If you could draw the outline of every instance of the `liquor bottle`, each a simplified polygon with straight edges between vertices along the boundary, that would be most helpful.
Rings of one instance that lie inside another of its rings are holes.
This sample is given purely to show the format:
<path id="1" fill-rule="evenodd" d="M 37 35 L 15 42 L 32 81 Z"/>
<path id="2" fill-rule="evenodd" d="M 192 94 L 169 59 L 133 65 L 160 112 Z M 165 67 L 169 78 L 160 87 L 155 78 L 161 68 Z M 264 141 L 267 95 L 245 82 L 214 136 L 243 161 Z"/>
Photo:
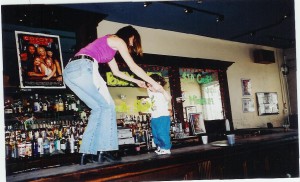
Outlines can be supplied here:
<path id="1" fill-rule="evenodd" d="M 26 146 L 24 141 L 19 140 L 18 142 L 17 140 L 17 145 L 19 158 L 20 160 L 24 160 L 25 159 L 25 155 L 26 149 L 25 148 Z"/>
<path id="2" fill-rule="evenodd" d="M 14 110 L 10 99 L 6 99 L 4 102 L 5 106 L 4 104 L 4 109 L 5 117 L 8 118 L 12 118 L 14 113 Z"/>
<path id="3" fill-rule="evenodd" d="M 9 139 L 5 139 L 5 152 L 6 156 L 5 157 L 6 160 L 10 160 L 12 155 L 11 152 L 12 154 L 12 147 L 10 143 L 10 139 L 8 138 Z"/>
<path id="4" fill-rule="evenodd" d="M 72 132 L 71 136 L 69 136 L 70 149 L 70 153 L 74 153 L 75 151 L 75 141 L 73 133 Z"/>
<path id="5" fill-rule="evenodd" d="M 80 133 L 76 132 L 74 144 L 74 152 L 77 153 L 79 152 L 79 146 L 80 148 L 79 141 L 79 134 Z"/>
<path id="6" fill-rule="evenodd" d="M 37 139 L 39 135 L 38 131 L 37 131 L 33 134 L 33 138 L 31 142 L 32 150 L 32 154 L 33 158 L 35 158 L 39 157 L 39 154 L 38 143 Z"/>
<path id="7" fill-rule="evenodd" d="M 46 156 L 50 155 L 50 142 L 47 136 L 47 134 L 45 134 L 43 140 L 43 148 L 44 156 Z"/>
<path id="8" fill-rule="evenodd" d="M 80 112 L 84 109 L 83 108 L 82 106 L 79 98 L 76 99 L 74 95 L 73 96 L 74 100 L 76 103 L 76 111 Z"/>
<path id="9" fill-rule="evenodd" d="M 42 102 L 42 111 L 46 112 L 47 110 L 48 112 L 48 106 L 50 105 L 48 99 L 47 101 L 47 96 L 45 96 Z"/>
<path id="10" fill-rule="evenodd" d="M 67 111 L 71 110 L 70 106 L 71 108 L 70 103 L 70 97 L 71 96 L 67 95 L 65 100 L 64 101 L 64 108 L 65 106 L 64 110 Z"/>
<path id="11" fill-rule="evenodd" d="M 84 130 L 85 129 L 81 128 L 78 134 L 79 135 L 78 138 L 78 147 L 79 145 L 78 152 L 80 149 L 80 147 L 82 143 L 83 132 Z"/>
<path id="12" fill-rule="evenodd" d="M 54 100 L 53 107 L 53 111 L 58 111 L 59 107 L 58 103 L 59 105 L 58 96 L 56 95 Z"/>
<path id="13" fill-rule="evenodd" d="M 61 95 L 59 95 L 58 104 L 58 111 L 62 111 L 60 112 L 64 111 L 64 103 Z"/>
<path id="14" fill-rule="evenodd" d="M 16 106 L 16 113 L 21 114 L 23 113 L 23 104 L 21 100 L 22 99 L 19 99 L 15 102 Z"/>
<path id="15" fill-rule="evenodd" d="M 14 139 L 12 142 L 11 140 L 11 145 L 12 149 L 11 156 L 12 160 L 15 160 L 19 158 L 18 152 L 18 148 L 17 143 Z"/>
<path id="16" fill-rule="evenodd" d="M 32 145 L 30 141 L 31 140 L 27 140 L 25 144 L 25 156 L 27 159 L 31 159 L 32 157 Z"/>
<path id="17" fill-rule="evenodd" d="M 66 151 L 66 140 L 64 136 L 63 136 L 60 141 L 60 148 L 63 153 L 67 152 Z"/>
<path id="18" fill-rule="evenodd" d="M 36 112 L 40 112 L 41 110 L 40 101 L 39 103 L 39 98 L 38 94 L 35 94 L 35 96 L 33 104 L 33 111 Z"/>
<path id="19" fill-rule="evenodd" d="M 71 99 L 70 104 L 71 102 L 70 106 L 71 104 L 71 110 L 75 111 L 79 111 L 78 110 L 76 102 L 74 95 L 71 95 Z"/>
<path id="20" fill-rule="evenodd" d="M 190 129 L 189 122 L 186 120 L 184 120 L 184 127 L 183 125 L 184 129 L 184 132 L 186 136 L 189 136 L 190 134 Z"/>
<path id="21" fill-rule="evenodd" d="M 38 153 L 41 158 L 44 154 L 43 141 L 42 135 L 40 132 L 38 139 L 37 137 L 38 147 Z"/>
<path id="22" fill-rule="evenodd" d="M 34 102 L 33 96 L 30 96 L 27 101 L 27 107 L 26 105 L 27 109 L 27 113 L 32 113 L 34 107 L 33 104 L 33 100 Z"/>
<path id="23" fill-rule="evenodd" d="M 49 154 L 52 155 L 54 153 L 55 149 L 54 139 L 53 136 L 50 136 L 49 141 Z"/>
<path id="24" fill-rule="evenodd" d="M 32 134 L 32 130 L 30 129 L 28 130 L 27 130 L 26 134 L 26 138 L 24 142 L 25 144 L 25 158 L 27 159 L 31 159 L 32 157 L 32 148 L 31 141 L 33 137 Z"/>
<path id="25" fill-rule="evenodd" d="M 60 153 L 61 151 L 61 145 L 59 137 L 58 133 L 57 135 L 56 133 L 54 141 L 55 153 Z"/>
<path id="26" fill-rule="evenodd" d="M 175 128 L 175 123 L 174 119 L 172 120 L 171 121 L 171 127 L 170 128 L 171 132 L 170 136 L 171 134 L 171 138 L 174 138 L 175 136 L 176 126 Z"/>

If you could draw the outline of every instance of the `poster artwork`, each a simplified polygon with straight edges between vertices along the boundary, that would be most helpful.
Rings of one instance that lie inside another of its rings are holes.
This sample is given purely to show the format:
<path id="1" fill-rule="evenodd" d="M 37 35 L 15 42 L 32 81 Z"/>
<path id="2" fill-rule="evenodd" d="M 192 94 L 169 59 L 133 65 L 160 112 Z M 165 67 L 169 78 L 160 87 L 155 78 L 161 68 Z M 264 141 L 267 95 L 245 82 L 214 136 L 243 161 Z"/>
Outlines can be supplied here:
<path id="1" fill-rule="evenodd" d="M 63 69 L 63 65 L 61 51 L 60 41 L 58 36 L 44 34 L 15 31 L 17 49 L 18 61 L 20 84 L 21 88 L 66 88 L 64 84 L 62 75 Z"/>

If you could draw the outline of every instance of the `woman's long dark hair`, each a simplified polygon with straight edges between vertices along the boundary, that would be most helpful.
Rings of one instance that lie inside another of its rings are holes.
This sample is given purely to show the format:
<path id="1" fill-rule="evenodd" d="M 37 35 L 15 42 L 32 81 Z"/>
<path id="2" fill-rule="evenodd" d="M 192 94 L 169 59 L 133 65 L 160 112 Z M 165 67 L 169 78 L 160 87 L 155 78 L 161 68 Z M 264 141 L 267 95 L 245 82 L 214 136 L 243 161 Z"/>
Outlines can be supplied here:
<path id="1" fill-rule="evenodd" d="M 165 86 L 167 82 L 165 81 L 164 77 L 161 76 L 157 74 L 151 74 L 150 76 L 154 81 L 159 82 L 159 83 L 163 88 Z"/>
<path id="2" fill-rule="evenodd" d="M 137 30 L 130 25 L 125 27 L 124 27 L 118 30 L 116 34 L 118 37 L 122 39 L 126 43 L 130 54 L 135 53 L 137 54 L 135 55 L 142 56 L 143 54 L 143 52 L 141 44 L 141 39 L 139 34 Z M 131 37 L 134 36 L 133 45 L 134 46 L 130 46 L 129 43 L 129 38 Z"/>

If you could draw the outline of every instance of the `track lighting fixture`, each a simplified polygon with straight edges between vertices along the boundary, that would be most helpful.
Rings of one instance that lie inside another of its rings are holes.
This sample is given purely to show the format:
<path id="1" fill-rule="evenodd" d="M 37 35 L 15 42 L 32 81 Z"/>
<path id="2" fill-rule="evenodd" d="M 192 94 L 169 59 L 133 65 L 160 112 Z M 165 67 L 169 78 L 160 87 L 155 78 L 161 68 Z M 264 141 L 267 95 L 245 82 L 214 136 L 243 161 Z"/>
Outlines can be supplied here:
<path id="1" fill-rule="evenodd" d="M 253 36 L 255 36 L 256 32 L 251 32 L 250 34 L 251 38 Z"/>
<path id="2" fill-rule="evenodd" d="M 288 75 L 289 71 L 289 68 L 285 62 L 283 65 L 282 63 L 281 70 L 281 71 L 284 76 Z"/>
<path id="3" fill-rule="evenodd" d="M 151 2 L 144 2 L 144 5 L 143 5 L 145 8 L 152 4 Z"/>
<path id="4" fill-rule="evenodd" d="M 275 41 L 275 37 L 273 36 L 269 38 L 273 41 Z"/>
<path id="5" fill-rule="evenodd" d="M 189 8 L 185 8 L 184 11 L 186 13 L 192 13 L 193 11 L 193 10 Z"/>
<path id="6" fill-rule="evenodd" d="M 220 22 L 224 21 L 224 17 L 225 16 L 221 15 L 216 18 L 216 22 Z"/>
<path id="7" fill-rule="evenodd" d="M 217 16 L 217 22 L 223 21 L 224 19 L 224 15 L 214 12 L 198 8 L 196 8 L 184 5 L 177 3 L 176 3 L 169 1 L 164 1 L 160 3 L 166 4 L 172 6 L 181 7 L 179 8 L 184 8 L 184 13 L 191 13 L 196 12 L 203 13 L 214 16 Z M 201 2 L 200 0 L 196 2 L 199 3 L 203 2 L 203 0 Z"/>

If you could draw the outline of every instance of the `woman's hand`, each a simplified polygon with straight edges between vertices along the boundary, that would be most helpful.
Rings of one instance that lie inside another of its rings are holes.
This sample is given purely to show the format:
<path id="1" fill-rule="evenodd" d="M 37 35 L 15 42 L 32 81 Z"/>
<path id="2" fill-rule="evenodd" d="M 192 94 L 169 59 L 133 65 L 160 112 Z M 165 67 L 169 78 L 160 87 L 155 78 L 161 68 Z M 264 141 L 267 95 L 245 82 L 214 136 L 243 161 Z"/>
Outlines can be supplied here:
<path id="1" fill-rule="evenodd" d="M 42 80 L 49 80 L 51 78 L 49 77 L 43 77 Z"/>
<path id="2" fill-rule="evenodd" d="M 139 80 L 135 83 L 140 87 L 145 88 L 147 88 L 147 87 L 144 81 Z"/>
<path id="3" fill-rule="evenodd" d="M 62 80 L 63 82 L 62 77 L 61 75 L 57 77 L 56 80 L 61 82 Z"/>

